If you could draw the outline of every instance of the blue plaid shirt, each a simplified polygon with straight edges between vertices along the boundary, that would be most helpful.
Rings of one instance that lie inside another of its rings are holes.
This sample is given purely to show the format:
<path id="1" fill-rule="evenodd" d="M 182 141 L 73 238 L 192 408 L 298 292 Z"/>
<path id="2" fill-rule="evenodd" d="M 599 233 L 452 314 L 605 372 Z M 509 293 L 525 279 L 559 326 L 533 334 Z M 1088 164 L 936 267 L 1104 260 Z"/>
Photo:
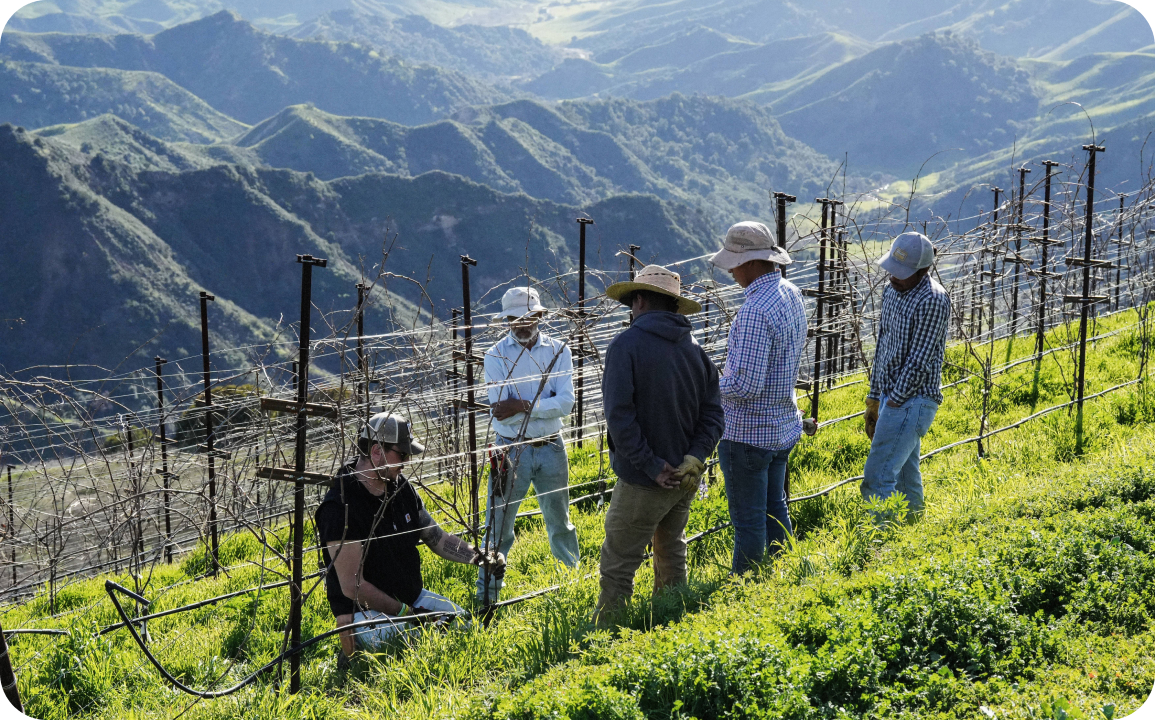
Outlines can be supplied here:
<path id="1" fill-rule="evenodd" d="M 807 321 L 801 294 L 796 286 L 782 278 L 778 271 L 759 277 L 745 289 L 745 299 L 730 327 L 727 357 L 720 387 L 725 418 L 724 440 L 740 442 L 771 450 L 780 450 L 793 446 L 802 434 L 802 418 L 795 399 L 795 386 L 807 334 Z"/>
<path id="2" fill-rule="evenodd" d="M 878 342 L 871 374 L 868 398 L 879 399 L 885 396 L 899 405 L 913 397 L 924 397 L 938 404 L 942 403 L 941 378 L 951 307 L 949 296 L 943 287 L 928 275 L 916 287 L 901 293 L 888 283 L 883 294 L 879 324 Z"/>

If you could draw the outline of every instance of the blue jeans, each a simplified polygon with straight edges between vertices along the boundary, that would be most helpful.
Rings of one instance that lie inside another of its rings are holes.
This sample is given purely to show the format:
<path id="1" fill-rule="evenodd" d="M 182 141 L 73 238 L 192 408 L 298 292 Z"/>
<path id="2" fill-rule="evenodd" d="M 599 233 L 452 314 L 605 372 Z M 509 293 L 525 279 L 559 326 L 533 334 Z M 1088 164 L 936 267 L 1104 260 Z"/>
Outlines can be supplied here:
<path id="1" fill-rule="evenodd" d="M 398 640 L 407 640 L 421 633 L 423 626 L 405 621 L 378 611 L 368 610 L 354 614 L 353 621 L 380 620 L 381 624 L 365 626 L 354 631 L 354 639 L 357 649 L 369 652 L 380 652 L 391 642 Z M 465 610 L 451 601 L 437 594 L 423 589 L 414 605 L 432 612 L 442 612 L 450 614 L 464 627 L 469 626 Z"/>
<path id="2" fill-rule="evenodd" d="M 493 491 L 493 476 L 490 477 L 489 496 L 486 514 L 487 524 L 482 545 L 487 549 L 495 548 L 507 556 L 515 540 L 514 529 L 516 514 L 532 483 L 546 526 L 551 552 L 555 558 L 568 567 L 577 567 L 579 560 L 579 547 L 576 529 L 569 517 L 568 460 L 564 442 L 559 438 L 548 444 L 536 448 L 529 445 L 514 445 L 507 447 L 513 480 L 506 498 L 496 497 Z M 477 583 L 477 596 L 479 604 L 486 605 L 486 590 L 488 586 L 488 603 L 496 602 L 504 582 L 490 575 L 484 568 L 480 568 Z M 499 436 L 496 444 L 504 446 L 507 442 Z"/>
<path id="3" fill-rule="evenodd" d="M 921 513 L 924 508 L 924 496 L 922 479 L 919 467 L 921 440 L 929 430 L 938 408 L 937 404 L 927 398 L 917 397 L 909 399 L 899 409 L 887 406 L 887 397 L 880 399 L 879 415 L 869 455 L 865 465 L 861 491 L 863 498 L 868 500 L 872 495 L 884 499 L 901 492 L 907 500 L 909 513 Z"/>
<path id="4" fill-rule="evenodd" d="M 722 439 L 718 447 L 719 461 L 723 472 L 729 510 L 735 533 L 732 573 L 737 574 L 746 572 L 754 564 L 761 561 L 769 548 L 772 554 L 779 552 L 793 532 L 784 487 L 788 459 L 792 447 L 779 450 L 770 450 L 744 443 Z"/>

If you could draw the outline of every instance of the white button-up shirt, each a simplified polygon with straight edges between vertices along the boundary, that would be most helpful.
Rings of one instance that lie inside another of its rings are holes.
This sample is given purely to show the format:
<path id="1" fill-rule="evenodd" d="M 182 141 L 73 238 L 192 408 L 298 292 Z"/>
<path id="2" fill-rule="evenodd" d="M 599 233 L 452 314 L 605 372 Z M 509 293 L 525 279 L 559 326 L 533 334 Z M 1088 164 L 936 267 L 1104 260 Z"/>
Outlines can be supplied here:
<path id="1" fill-rule="evenodd" d="M 490 404 L 509 399 L 527 400 L 533 405 L 523 438 L 530 439 L 553 435 L 561 430 L 564 418 L 570 413 L 575 402 L 572 355 L 567 344 L 541 333 L 534 346 L 527 349 L 507 334 L 487 351 L 484 357 L 484 376 Z M 518 413 L 504 420 L 492 419 L 494 431 L 505 439 L 517 439 L 526 418 L 525 413 Z"/>

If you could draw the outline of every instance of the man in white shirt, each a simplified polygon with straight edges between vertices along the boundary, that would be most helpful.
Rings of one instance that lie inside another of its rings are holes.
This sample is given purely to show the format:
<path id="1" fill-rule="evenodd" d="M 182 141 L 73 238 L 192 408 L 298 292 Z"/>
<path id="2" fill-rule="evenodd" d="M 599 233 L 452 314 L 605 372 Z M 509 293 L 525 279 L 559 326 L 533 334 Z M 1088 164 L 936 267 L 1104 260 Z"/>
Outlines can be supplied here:
<path id="1" fill-rule="evenodd" d="M 567 344 L 540 332 L 539 323 L 545 312 L 536 289 L 516 286 L 504 293 L 499 319 L 509 323 L 509 333 L 491 347 L 484 356 L 484 371 L 496 443 L 491 451 L 489 498 L 483 546 L 507 555 L 514 542 L 514 522 L 521 503 L 532 483 L 543 515 L 553 556 L 568 567 L 575 567 L 580 559 L 576 528 L 569 519 L 568 458 L 560 433 L 564 418 L 571 412 L 575 399 L 572 377 L 573 369 L 571 352 Z M 497 601 L 503 581 L 481 568 L 477 583 L 478 602 L 485 607 Z"/>

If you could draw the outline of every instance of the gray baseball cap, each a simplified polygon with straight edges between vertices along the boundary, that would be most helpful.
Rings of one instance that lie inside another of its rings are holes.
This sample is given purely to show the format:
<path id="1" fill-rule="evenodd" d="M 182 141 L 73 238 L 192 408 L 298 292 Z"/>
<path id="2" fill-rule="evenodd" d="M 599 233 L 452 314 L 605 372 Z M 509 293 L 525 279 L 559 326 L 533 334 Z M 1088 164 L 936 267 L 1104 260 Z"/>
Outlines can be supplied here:
<path id="1" fill-rule="evenodd" d="M 711 263 L 724 270 L 731 270 L 751 260 L 764 260 L 783 265 L 790 265 L 792 261 L 785 249 L 778 247 L 767 226 L 762 223 L 754 221 L 744 221 L 732 225 L 727 232 L 722 249 L 710 258 Z"/>
<path id="2" fill-rule="evenodd" d="M 384 445 L 396 446 L 403 452 L 409 455 L 421 454 L 424 450 L 424 446 L 413 438 L 411 424 L 407 418 L 386 412 L 374 414 L 362 428 L 360 437 L 374 441 Z"/>
<path id="3" fill-rule="evenodd" d="M 881 257 L 877 264 L 890 274 L 900 280 L 905 280 L 922 269 L 931 267 L 934 263 L 935 255 L 934 247 L 927 237 L 917 232 L 907 232 L 899 235 L 894 240 L 889 251 Z"/>

